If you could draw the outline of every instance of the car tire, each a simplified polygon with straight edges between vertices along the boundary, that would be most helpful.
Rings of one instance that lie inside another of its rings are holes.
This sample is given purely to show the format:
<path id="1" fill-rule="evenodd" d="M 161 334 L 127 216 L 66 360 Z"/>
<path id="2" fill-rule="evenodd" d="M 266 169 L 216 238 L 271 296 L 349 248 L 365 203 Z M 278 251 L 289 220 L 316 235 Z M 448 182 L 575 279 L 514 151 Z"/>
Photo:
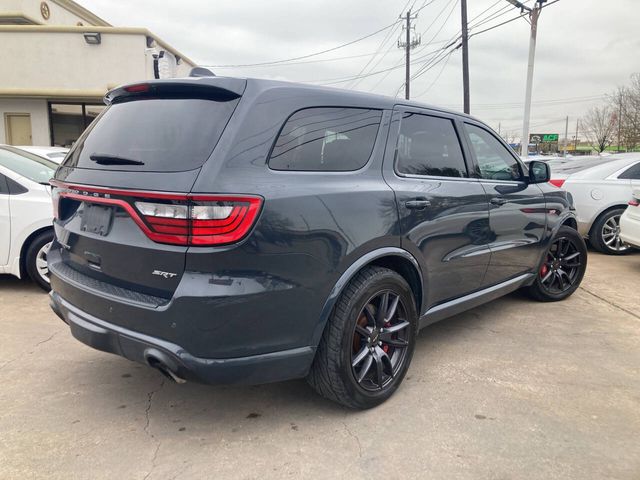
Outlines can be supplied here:
<path id="1" fill-rule="evenodd" d="M 322 336 L 307 381 L 322 396 L 353 409 L 368 409 L 381 404 L 393 394 L 404 378 L 413 354 L 417 329 L 417 315 L 413 292 L 404 278 L 394 271 L 380 267 L 367 267 L 357 274 L 349 283 L 336 303 Z"/>
<path id="2" fill-rule="evenodd" d="M 602 253 L 612 255 L 623 255 L 631 253 L 632 247 L 624 243 L 619 236 L 619 227 L 620 217 L 626 208 L 616 208 L 605 212 L 598 217 L 594 223 L 590 232 L 589 239 L 593 248 Z"/>
<path id="3" fill-rule="evenodd" d="M 30 279 L 44 290 L 49 292 L 50 286 L 48 275 L 48 268 L 46 265 L 46 255 L 53 239 L 53 231 L 49 230 L 38 234 L 31 242 L 26 251 L 25 264 L 26 271 Z"/>
<path id="4" fill-rule="evenodd" d="M 561 226 L 552 241 L 545 255 L 545 259 L 539 269 L 533 284 L 526 288 L 527 294 L 534 299 L 542 302 L 561 301 L 572 295 L 579 286 L 584 276 L 587 265 L 587 250 L 585 241 L 575 229 L 567 226 Z"/>

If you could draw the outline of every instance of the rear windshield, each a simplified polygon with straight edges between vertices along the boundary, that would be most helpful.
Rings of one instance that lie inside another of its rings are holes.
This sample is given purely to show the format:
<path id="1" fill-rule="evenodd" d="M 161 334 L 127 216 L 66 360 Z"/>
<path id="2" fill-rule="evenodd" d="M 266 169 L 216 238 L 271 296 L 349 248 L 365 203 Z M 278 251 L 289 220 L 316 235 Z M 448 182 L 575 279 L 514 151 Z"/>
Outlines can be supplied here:
<path id="1" fill-rule="evenodd" d="M 552 161 L 548 163 L 553 173 L 564 174 L 568 175 L 579 172 L 586 169 L 606 163 L 611 160 L 605 158 L 587 158 L 583 159 L 572 159 L 565 161 Z"/>
<path id="2" fill-rule="evenodd" d="M 58 165 L 51 161 L 33 154 L 21 150 L 8 147 L 0 147 L 0 164 L 12 171 L 32 181 L 46 185 L 53 176 Z"/>
<path id="3" fill-rule="evenodd" d="M 89 169 L 155 172 L 185 171 L 201 167 L 213 150 L 234 110 L 239 100 L 221 101 L 179 98 L 157 99 L 139 100 L 115 104 L 106 109 L 73 146 L 64 166 Z"/>

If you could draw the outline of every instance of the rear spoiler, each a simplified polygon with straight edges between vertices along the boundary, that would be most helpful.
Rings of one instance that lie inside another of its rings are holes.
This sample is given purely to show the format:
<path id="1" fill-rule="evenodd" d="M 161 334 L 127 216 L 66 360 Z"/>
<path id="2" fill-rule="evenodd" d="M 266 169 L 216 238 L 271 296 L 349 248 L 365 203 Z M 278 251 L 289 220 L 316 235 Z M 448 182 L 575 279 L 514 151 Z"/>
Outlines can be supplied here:
<path id="1" fill-rule="evenodd" d="M 162 79 L 124 85 L 111 90 L 105 95 L 103 101 L 107 105 L 145 98 L 198 98 L 222 101 L 234 100 L 242 96 L 246 87 L 246 80 L 234 78 L 203 76 L 177 79 Z"/>

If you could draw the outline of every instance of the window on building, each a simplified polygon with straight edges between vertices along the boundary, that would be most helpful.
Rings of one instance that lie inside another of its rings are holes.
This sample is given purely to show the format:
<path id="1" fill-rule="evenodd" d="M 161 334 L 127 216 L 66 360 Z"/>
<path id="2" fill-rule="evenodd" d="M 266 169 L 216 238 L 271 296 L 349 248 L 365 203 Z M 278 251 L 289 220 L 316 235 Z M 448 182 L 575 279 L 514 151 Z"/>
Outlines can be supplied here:
<path id="1" fill-rule="evenodd" d="M 105 105 L 80 103 L 49 103 L 49 118 L 51 138 L 51 142 L 53 146 L 69 147 L 77 140 L 84 130 L 99 114 L 105 107 Z"/>
<path id="2" fill-rule="evenodd" d="M 443 118 L 413 113 L 405 113 L 402 118 L 397 148 L 397 158 L 396 168 L 399 173 L 417 175 L 455 177 L 467 177 L 467 172 L 465 163 L 457 135 L 451 120 Z"/>
<path id="3" fill-rule="evenodd" d="M 364 167 L 372 153 L 381 119 L 382 112 L 377 110 L 354 108 L 310 108 L 299 111 L 289 118 L 278 138 L 271 154 L 269 162 L 270 168 L 277 170 L 316 171 L 352 171 Z"/>

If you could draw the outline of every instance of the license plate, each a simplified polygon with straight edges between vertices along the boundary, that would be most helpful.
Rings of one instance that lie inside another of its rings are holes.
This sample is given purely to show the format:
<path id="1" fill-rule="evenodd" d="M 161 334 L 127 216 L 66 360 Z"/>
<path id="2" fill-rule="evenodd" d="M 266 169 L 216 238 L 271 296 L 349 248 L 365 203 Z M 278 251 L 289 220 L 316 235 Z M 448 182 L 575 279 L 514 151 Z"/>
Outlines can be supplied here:
<path id="1" fill-rule="evenodd" d="M 103 236 L 108 235 L 111 227 L 113 216 L 113 208 L 109 206 L 85 204 L 84 211 L 81 220 L 81 230 Z"/>

